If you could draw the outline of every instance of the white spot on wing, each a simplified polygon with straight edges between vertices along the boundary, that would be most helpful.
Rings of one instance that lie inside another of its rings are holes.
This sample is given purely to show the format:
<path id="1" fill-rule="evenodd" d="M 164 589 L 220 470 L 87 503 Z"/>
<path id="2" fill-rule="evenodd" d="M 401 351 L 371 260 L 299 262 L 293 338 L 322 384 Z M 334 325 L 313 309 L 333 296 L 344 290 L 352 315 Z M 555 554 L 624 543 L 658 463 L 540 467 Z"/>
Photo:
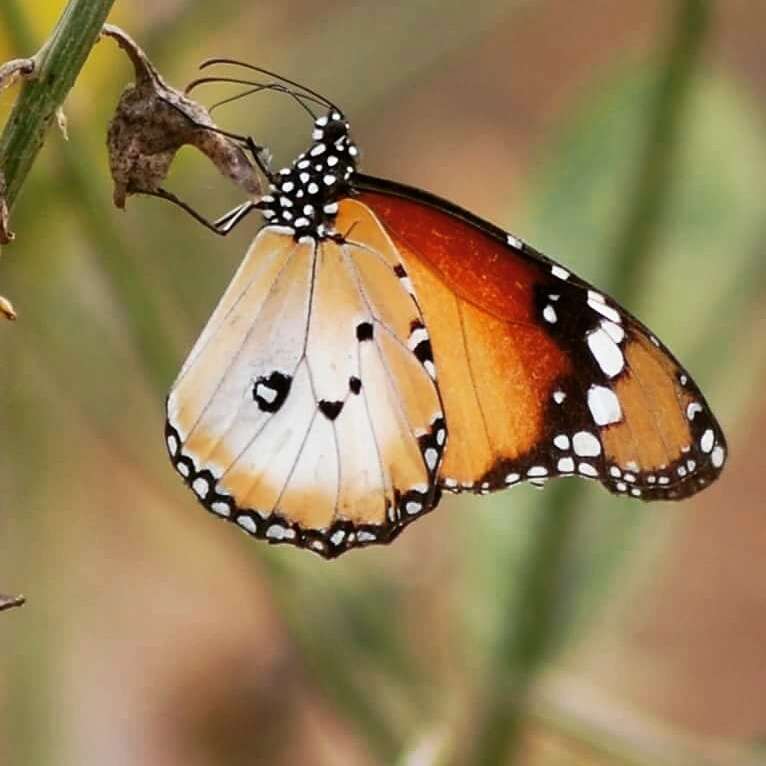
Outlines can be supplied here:
<path id="1" fill-rule="evenodd" d="M 709 453 L 713 449 L 714 441 L 714 434 L 712 429 L 707 429 L 703 434 L 700 440 L 700 446 L 701 450 L 705 453 Z"/>
<path id="2" fill-rule="evenodd" d="M 209 483 L 205 478 L 199 477 L 194 480 L 192 484 L 192 488 L 195 493 L 202 499 L 206 498 L 208 494 L 209 490 Z"/>
<path id="3" fill-rule="evenodd" d="M 420 342 L 430 339 L 428 333 L 424 327 L 417 327 L 411 334 L 408 340 L 407 344 L 409 349 L 412 350 L 416 348 Z"/>
<path id="4" fill-rule="evenodd" d="M 725 452 L 722 446 L 718 445 L 712 450 L 711 456 L 711 461 L 714 467 L 719 468 L 723 465 L 725 457 Z"/>
<path id="5" fill-rule="evenodd" d="M 610 336 L 615 343 L 621 343 L 625 337 L 625 333 L 621 326 L 609 320 L 602 320 L 601 325 L 602 329 Z"/>
<path id="6" fill-rule="evenodd" d="M 589 291 L 588 304 L 590 308 L 603 316 L 607 319 L 618 324 L 621 322 L 621 318 L 618 312 L 613 308 L 605 303 L 603 296 L 592 291 Z"/>
<path id="7" fill-rule="evenodd" d="M 231 511 L 228 503 L 219 501 L 211 503 L 211 510 L 219 516 L 228 517 Z"/>
<path id="8" fill-rule="evenodd" d="M 593 457 L 598 456 L 601 452 L 601 446 L 600 442 L 596 436 L 589 432 L 581 431 L 574 435 L 572 441 L 574 450 L 577 455 L 583 457 Z"/>
<path id="9" fill-rule="evenodd" d="M 507 234 L 507 243 L 511 246 L 519 250 L 523 249 L 523 242 L 518 238 L 511 234 Z"/>
<path id="10" fill-rule="evenodd" d="M 614 377 L 624 370 L 624 357 L 619 347 L 603 329 L 600 328 L 587 334 L 587 343 L 591 353 L 601 369 L 608 377 Z"/>
<path id="11" fill-rule="evenodd" d="M 548 303 L 543 310 L 543 316 L 546 321 L 551 324 L 555 324 L 557 321 L 557 314 L 554 307 Z"/>
<path id="12" fill-rule="evenodd" d="M 237 524 L 242 528 L 252 534 L 255 534 L 257 529 L 255 521 L 251 517 L 242 515 L 242 516 L 237 517 Z"/>
<path id="13" fill-rule="evenodd" d="M 696 414 L 703 411 L 702 405 L 695 401 L 689 403 L 686 413 L 689 421 L 693 420 Z"/>
<path id="14" fill-rule="evenodd" d="M 558 265 L 553 265 L 551 268 L 551 274 L 556 277 L 562 280 L 568 280 L 570 276 L 570 272 Z"/>
<path id="15" fill-rule="evenodd" d="M 595 424 L 601 426 L 607 425 L 621 421 L 623 416 L 620 404 L 617 395 L 609 388 L 597 385 L 592 385 L 589 389 L 587 395 L 588 406 Z"/>
<path id="16" fill-rule="evenodd" d="M 278 392 L 274 389 L 266 385 L 262 382 L 259 382 L 256 387 L 256 396 L 260 397 L 269 404 L 273 403 L 275 401 Z"/>
<path id="17" fill-rule="evenodd" d="M 266 531 L 266 537 L 270 539 L 280 540 L 285 539 L 293 539 L 295 536 L 295 532 L 293 529 L 287 528 L 279 524 L 271 524 Z"/>

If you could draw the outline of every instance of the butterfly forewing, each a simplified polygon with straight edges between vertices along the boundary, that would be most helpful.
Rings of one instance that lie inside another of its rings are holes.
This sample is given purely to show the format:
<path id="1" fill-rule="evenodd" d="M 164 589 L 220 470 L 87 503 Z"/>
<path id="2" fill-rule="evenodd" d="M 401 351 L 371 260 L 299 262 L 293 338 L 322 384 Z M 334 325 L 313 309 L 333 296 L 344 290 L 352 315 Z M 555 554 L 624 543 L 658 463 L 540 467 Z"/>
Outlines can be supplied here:
<path id="1" fill-rule="evenodd" d="M 493 491 L 527 479 L 538 484 L 554 476 L 577 475 L 601 480 L 612 492 L 648 499 L 677 499 L 693 494 L 716 477 L 725 459 L 725 439 L 698 388 L 656 337 L 614 301 L 512 237 L 443 202 L 382 181 L 377 187 L 363 190 L 355 200 L 378 218 L 396 247 L 412 283 L 428 327 L 450 439 L 439 473 L 444 488 L 452 490 Z"/>

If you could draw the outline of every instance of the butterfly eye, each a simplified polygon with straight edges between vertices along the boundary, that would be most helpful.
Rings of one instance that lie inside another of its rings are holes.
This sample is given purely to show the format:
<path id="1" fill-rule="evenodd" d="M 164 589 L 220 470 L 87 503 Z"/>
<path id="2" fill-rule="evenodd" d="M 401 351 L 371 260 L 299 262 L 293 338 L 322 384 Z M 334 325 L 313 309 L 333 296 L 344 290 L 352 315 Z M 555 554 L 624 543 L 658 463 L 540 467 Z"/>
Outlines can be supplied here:
<path id="1" fill-rule="evenodd" d="M 346 135 L 347 129 L 344 123 L 340 121 L 331 121 L 324 129 L 322 139 L 326 144 L 335 144 L 340 139 Z"/>

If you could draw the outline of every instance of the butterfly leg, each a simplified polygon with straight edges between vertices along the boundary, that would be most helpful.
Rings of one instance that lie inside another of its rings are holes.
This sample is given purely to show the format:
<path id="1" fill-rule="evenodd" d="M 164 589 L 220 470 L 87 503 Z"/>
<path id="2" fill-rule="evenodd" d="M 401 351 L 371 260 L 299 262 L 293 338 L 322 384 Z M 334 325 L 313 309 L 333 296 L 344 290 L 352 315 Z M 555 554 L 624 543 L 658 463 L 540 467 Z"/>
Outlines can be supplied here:
<path id="1" fill-rule="evenodd" d="M 226 213 L 213 222 L 213 226 L 218 234 L 225 235 L 234 229 L 248 214 L 254 210 L 259 209 L 259 204 L 250 200 L 247 200 Z"/>
<path id="2" fill-rule="evenodd" d="M 168 201 L 179 207 L 207 229 L 220 236 L 226 236 L 245 215 L 257 207 L 256 203 L 248 202 L 244 203 L 215 221 L 210 221 L 184 201 L 165 189 L 161 188 L 151 191 L 142 191 L 143 194 L 160 198 Z"/>
<path id="3" fill-rule="evenodd" d="M 259 169 L 270 183 L 275 183 L 276 175 L 272 170 L 270 166 L 270 154 L 267 147 L 257 144 L 251 136 L 242 136 L 235 134 L 229 134 L 229 136 L 242 142 L 245 147 L 250 153 Z"/>

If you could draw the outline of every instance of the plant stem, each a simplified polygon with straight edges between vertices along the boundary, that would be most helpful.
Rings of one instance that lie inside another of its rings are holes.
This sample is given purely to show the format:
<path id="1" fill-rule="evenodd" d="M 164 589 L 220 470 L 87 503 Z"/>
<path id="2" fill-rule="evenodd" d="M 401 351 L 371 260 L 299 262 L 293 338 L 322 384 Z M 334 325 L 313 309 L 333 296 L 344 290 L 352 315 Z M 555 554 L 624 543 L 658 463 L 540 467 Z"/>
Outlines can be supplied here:
<path id="1" fill-rule="evenodd" d="M 517 761 L 522 743 L 523 728 L 529 705 L 529 693 L 555 642 L 555 624 L 567 560 L 566 548 L 576 521 L 582 489 L 581 485 L 561 483 L 548 489 L 527 554 L 527 559 L 500 635 L 487 680 L 482 712 L 472 735 L 473 751 L 467 762 L 486 766 Z M 685 110 L 711 14 L 709 0 L 679 0 L 669 46 L 635 186 L 626 206 L 627 213 L 613 258 L 608 288 L 624 299 L 637 290 L 671 192 L 671 181 Z"/>
<path id="2" fill-rule="evenodd" d="M 99 254 L 101 266 L 115 297 L 117 305 L 125 307 L 126 326 L 134 345 L 141 357 L 147 377 L 156 391 L 164 391 L 173 374 L 169 351 L 173 346 L 160 310 L 160 300 L 141 268 L 140 255 L 127 245 L 115 225 L 115 218 L 109 200 L 104 198 L 103 191 L 87 171 L 88 163 L 83 161 L 88 151 L 84 144 L 77 145 L 80 137 L 75 124 L 71 141 L 59 142 L 59 173 L 62 180 L 53 187 L 64 190 L 61 197 L 81 219 L 82 231 L 92 244 L 93 251 Z M 28 44 L 30 36 L 29 28 L 19 3 L 15 0 L 5 0 L 0 9 L 0 17 L 7 25 L 12 41 L 18 49 Z M 65 18 L 72 18 L 75 6 L 84 5 L 80 0 L 73 0 L 59 22 L 57 29 L 61 28 Z M 98 4 L 104 7 L 104 16 L 114 0 L 103 2 L 99 0 Z M 95 42 L 103 25 L 99 22 L 96 28 Z M 43 50 L 49 51 L 52 45 L 50 41 L 43 46 Z M 15 115 L 23 96 L 23 92 L 14 110 Z M 27 87 L 38 84 L 30 81 Z"/>
<path id="3" fill-rule="evenodd" d="M 43 143 L 46 132 L 71 88 L 91 49 L 97 40 L 104 22 L 115 0 L 70 0 L 62 14 L 51 36 L 34 57 L 36 68 L 34 76 L 25 82 L 0 139 L 0 170 L 5 175 L 7 204 L 12 205 Z"/>
<path id="4" fill-rule="evenodd" d="M 640 279 L 640 272 L 645 272 L 673 189 L 679 143 L 688 101 L 710 23 L 712 0 L 677 0 L 677 8 L 671 42 L 656 93 L 653 118 L 648 129 L 639 172 L 626 209 L 626 216 L 617 238 L 611 260 L 612 282 L 619 285 L 622 301 L 634 295 Z"/>

